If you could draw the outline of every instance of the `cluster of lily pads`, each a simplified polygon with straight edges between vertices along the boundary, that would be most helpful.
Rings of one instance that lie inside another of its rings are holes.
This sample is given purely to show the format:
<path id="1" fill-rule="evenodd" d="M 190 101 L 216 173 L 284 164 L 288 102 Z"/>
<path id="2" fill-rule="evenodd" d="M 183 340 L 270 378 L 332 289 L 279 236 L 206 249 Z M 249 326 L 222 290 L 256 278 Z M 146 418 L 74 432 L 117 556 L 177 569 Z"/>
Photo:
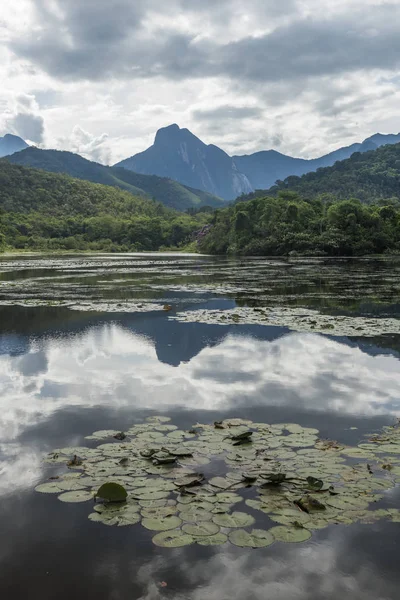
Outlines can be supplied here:
<path id="1" fill-rule="evenodd" d="M 374 337 L 381 334 L 400 334 L 400 320 L 395 318 L 383 318 L 340 316 L 323 314 L 313 309 L 285 307 L 236 307 L 232 309 L 220 310 L 211 310 L 203 309 L 186 311 L 177 313 L 174 319 L 185 322 L 197 322 L 207 324 L 231 325 L 236 324 L 253 324 L 286 327 L 300 332 L 326 333 L 338 336 L 359 336 Z"/>
<path id="2" fill-rule="evenodd" d="M 92 441 L 94 447 L 72 447 L 56 449 L 45 458 L 47 463 L 67 465 L 68 470 L 37 486 L 37 492 L 57 494 L 61 502 L 91 502 L 90 521 L 110 526 L 131 526 L 140 524 L 148 530 L 154 532 L 153 541 L 155 545 L 172 548 L 195 543 L 206 546 L 231 543 L 237 546 L 256 548 L 268 546 L 274 542 L 303 542 L 310 538 L 313 531 L 334 524 L 348 524 L 358 521 L 369 523 L 382 518 L 400 522 L 400 511 L 395 509 L 371 509 L 400 478 L 400 427 L 396 424 L 355 447 L 346 447 L 334 441 L 319 439 L 318 430 L 292 423 L 276 424 L 257 423 L 241 419 L 229 419 L 211 424 L 197 424 L 188 431 L 179 430 L 166 416 L 153 416 L 123 432 L 111 430 L 97 431 L 85 438 Z"/>

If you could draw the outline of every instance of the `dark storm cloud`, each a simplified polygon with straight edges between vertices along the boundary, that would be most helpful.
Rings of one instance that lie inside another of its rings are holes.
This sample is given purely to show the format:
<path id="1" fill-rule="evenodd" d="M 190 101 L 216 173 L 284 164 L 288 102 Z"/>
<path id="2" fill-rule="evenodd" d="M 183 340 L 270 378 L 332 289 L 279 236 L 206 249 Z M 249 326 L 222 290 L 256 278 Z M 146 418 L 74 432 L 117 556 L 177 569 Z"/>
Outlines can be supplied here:
<path id="1" fill-rule="evenodd" d="M 256 38 L 247 38 L 227 45 L 221 48 L 218 54 L 218 67 L 221 72 L 230 76 L 258 81 L 271 81 L 283 79 L 293 79 L 304 76 L 320 76 L 364 69 L 390 69 L 400 64 L 400 38 L 397 24 L 389 22 L 376 23 L 377 30 L 373 33 L 368 30 L 371 24 L 358 21 L 355 14 L 353 20 L 343 19 L 316 21 L 309 19 L 296 21 L 285 27 L 279 27 L 270 34 Z M 400 19 L 400 10 L 396 9 L 397 14 Z"/>
<path id="2" fill-rule="evenodd" d="M 199 121 L 206 121 L 236 119 L 254 118 L 262 116 L 262 109 L 255 107 L 238 107 L 226 105 L 214 109 L 198 110 L 193 111 L 192 116 Z"/>
<path id="3" fill-rule="evenodd" d="M 37 25 L 28 36 L 11 41 L 11 49 L 18 55 L 29 60 L 55 77 L 74 80 L 102 80 L 113 77 L 127 79 L 161 76 L 174 80 L 213 76 L 251 82 L 274 82 L 373 69 L 391 69 L 400 64 L 400 38 L 397 25 L 400 17 L 400 6 L 392 5 L 371 6 L 362 13 L 355 11 L 326 19 L 305 19 L 298 15 L 290 24 L 277 27 L 267 34 L 257 37 L 245 37 L 235 42 L 218 44 L 218 40 L 198 40 L 197 35 L 203 33 L 201 14 L 209 19 L 232 19 L 238 9 L 238 2 L 214 2 L 195 0 L 188 1 L 170 0 L 167 13 L 156 1 L 100 0 L 55 0 L 57 11 L 50 11 L 47 0 L 35 0 L 38 16 Z M 249 11 L 264 17 L 266 12 L 283 8 L 296 17 L 294 0 L 280 1 L 248 1 Z M 186 12 L 193 14 L 197 9 L 199 16 L 198 30 L 185 33 L 175 30 L 175 19 Z M 146 18 L 151 22 L 152 14 L 165 20 L 156 32 L 146 33 Z"/>

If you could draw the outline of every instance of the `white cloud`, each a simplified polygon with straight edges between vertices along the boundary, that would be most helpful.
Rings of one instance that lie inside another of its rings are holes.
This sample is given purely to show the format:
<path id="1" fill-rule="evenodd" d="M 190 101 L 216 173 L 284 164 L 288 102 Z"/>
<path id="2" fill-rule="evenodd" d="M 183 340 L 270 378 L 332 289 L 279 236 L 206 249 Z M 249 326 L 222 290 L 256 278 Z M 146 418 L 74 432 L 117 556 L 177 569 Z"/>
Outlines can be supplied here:
<path id="1" fill-rule="evenodd" d="M 3 123 L 2 127 L 3 131 L 19 136 L 29 143 L 40 145 L 44 140 L 45 128 L 43 116 L 40 114 L 38 105 L 33 94 L 20 93 L 10 99 L 4 112 L 2 118 Z"/>
<path id="2" fill-rule="evenodd" d="M 168 3 L 120 0 L 59 1 L 37 0 L 3 0 L 0 24 L 0 77 L 3 83 L 0 93 L 0 129 L 31 136 L 31 141 L 53 147 L 78 150 L 88 158 L 112 163 L 146 148 L 152 142 L 156 129 L 174 122 L 191 130 L 208 143 L 214 143 L 231 153 L 247 153 L 276 146 L 282 152 L 305 157 L 316 156 L 362 139 L 378 131 L 387 133 L 399 131 L 400 70 L 397 25 L 400 7 L 397 0 L 340 0 L 334 3 L 323 0 L 287 0 L 278 3 L 271 0 L 223 0 L 219 2 L 172 0 Z M 15 111 L 15 98 L 23 93 L 40 98 L 38 107 Z M 216 118 L 215 109 L 235 106 L 229 118 Z"/>

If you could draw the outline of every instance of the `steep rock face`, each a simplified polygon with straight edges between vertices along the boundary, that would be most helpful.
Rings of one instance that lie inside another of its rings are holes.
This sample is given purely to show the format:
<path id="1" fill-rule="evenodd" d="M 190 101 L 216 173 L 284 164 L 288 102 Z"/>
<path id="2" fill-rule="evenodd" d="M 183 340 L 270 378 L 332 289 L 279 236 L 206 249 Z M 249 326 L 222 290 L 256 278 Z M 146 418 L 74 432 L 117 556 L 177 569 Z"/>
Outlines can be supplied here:
<path id="1" fill-rule="evenodd" d="M 28 147 L 28 144 L 21 138 L 17 136 L 9 134 L 7 134 L 3 137 L 0 137 L 0 158 L 6 156 L 13 154 L 22 150 Z"/>
<path id="2" fill-rule="evenodd" d="M 227 200 L 231 200 L 244 193 L 249 193 L 253 189 L 247 177 L 238 168 L 234 160 L 217 146 L 205 144 L 187 129 L 182 129 L 175 124 L 158 130 L 153 145 L 145 151 L 120 162 L 116 166 L 131 170 L 141 174 L 154 175 L 171 178 L 185 185 L 203 190 Z"/>
<path id="3" fill-rule="evenodd" d="M 298 176 L 315 171 L 319 168 L 333 166 L 335 162 L 347 159 L 355 152 L 365 152 L 370 150 L 374 150 L 384 145 L 400 143 L 400 134 L 392 134 L 386 135 L 378 133 L 368 138 L 361 143 L 355 143 L 349 146 L 340 148 L 319 158 L 308 160 L 287 156 L 273 150 L 263 151 L 248 155 L 233 157 L 238 169 L 246 175 L 253 188 L 258 189 L 267 189 L 274 185 L 277 180 L 283 180 L 292 175 Z"/>

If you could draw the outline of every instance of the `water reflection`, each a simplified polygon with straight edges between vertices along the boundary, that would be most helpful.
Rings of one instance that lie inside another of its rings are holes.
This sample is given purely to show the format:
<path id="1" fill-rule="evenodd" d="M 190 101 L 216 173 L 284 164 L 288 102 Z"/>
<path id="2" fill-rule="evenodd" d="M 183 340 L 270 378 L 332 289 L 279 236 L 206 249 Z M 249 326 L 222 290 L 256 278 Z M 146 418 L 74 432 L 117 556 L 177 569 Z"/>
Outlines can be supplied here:
<path id="1" fill-rule="evenodd" d="M 248 407 L 292 407 L 298 410 L 369 416 L 400 414 L 400 373 L 398 357 L 386 354 L 370 355 L 358 348 L 315 334 L 290 333 L 272 341 L 256 339 L 247 335 L 222 334 L 217 345 L 203 347 L 196 356 L 176 367 L 159 361 L 153 341 L 113 323 L 92 328 L 80 334 L 64 338 L 49 337 L 30 342 L 29 351 L 22 356 L 0 355 L 0 376 L 2 400 L 0 435 L 3 441 L 16 439 L 26 429 L 52 418 L 53 414 L 69 407 L 94 408 L 99 406 L 133 410 L 139 409 L 170 410 L 178 407 L 209 411 L 243 410 Z"/>
<path id="2" fill-rule="evenodd" d="M 323 435 L 352 443 L 400 413 L 400 362 L 396 355 L 314 334 L 288 333 L 278 328 L 235 328 L 235 332 L 216 326 L 209 328 L 193 324 L 175 323 L 166 334 L 161 321 L 146 318 L 135 322 L 136 331 L 132 331 L 132 322 L 96 322 L 60 335 L 47 331 L 33 337 L 4 336 L 0 365 L 1 408 L 0 419 L 0 590 L 17 597 L 68 598 L 73 594 L 90 599 L 191 600 L 233 600 L 275 598 L 291 600 L 350 598 L 364 600 L 397 598 L 398 575 L 394 561 L 399 545 L 396 525 L 381 523 L 371 526 L 333 527 L 315 534 L 307 545 L 279 545 L 251 552 L 229 547 L 218 549 L 194 547 L 174 551 L 154 547 L 145 528 L 111 529 L 87 521 L 88 506 L 67 505 L 31 491 L 35 483 L 49 475 L 41 460 L 43 453 L 55 447 L 81 444 L 84 436 L 94 430 L 108 427 L 120 429 L 154 411 L 166 411 L 178 426 L 187 428 L 198 420 L 204 422 L 235 415 L 266 422 L 292 421 L 318 427 Z M 387 495 L 395 506 L 400 502 L 397 489 Z M 21 565 L 29 565 L 21 579 Z"/>

